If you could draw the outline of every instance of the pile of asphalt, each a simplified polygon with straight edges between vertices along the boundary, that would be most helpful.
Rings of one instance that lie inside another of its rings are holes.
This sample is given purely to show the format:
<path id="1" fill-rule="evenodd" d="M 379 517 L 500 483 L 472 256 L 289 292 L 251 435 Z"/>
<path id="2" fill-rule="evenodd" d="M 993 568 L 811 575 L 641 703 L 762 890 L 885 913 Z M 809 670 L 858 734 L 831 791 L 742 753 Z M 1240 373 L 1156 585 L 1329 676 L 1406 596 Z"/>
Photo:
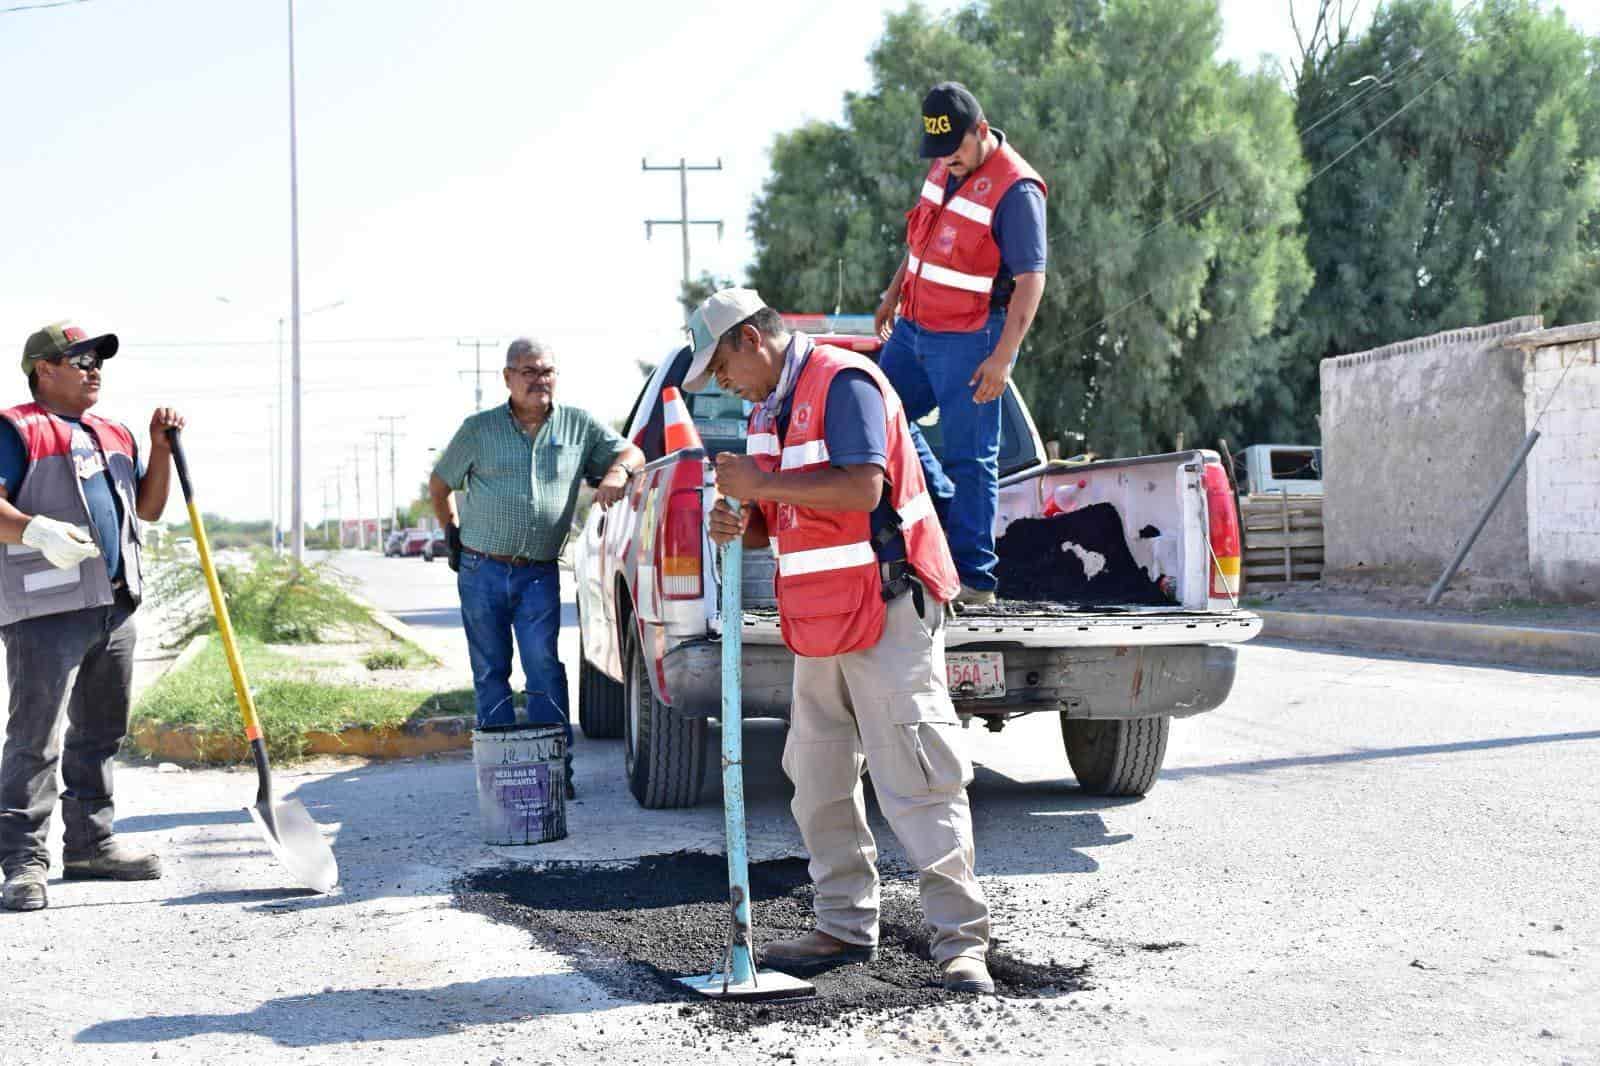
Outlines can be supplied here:
<path id="1" fill-rule="evenodd" d="M 1171 602 L 1132 556 L 1119 512 L 1111 503 L 1099 503 L 1053 517 L 1012 521 L 996 543 L 998 595 L 1003 600 L 1044 600 L 1073 605 L 1116 604 L 1164 605 Z M 1140 536 L 1159 536 L 1159 531 L 1147 526 Z"/>
<path id="2" fill-rule="evenodd" d="M 784 1001 L 724 1001 L 704 999 L 675 982 L 674 978 L 707 973 L 719 966 L 725 949 L 729 912 L 726 859 L 719 855 L 679 852 L 645 857 L 629 865 L 565 862 L 497 867 L 459 878 L 454 887 L 457 905 L 532 933 L 541 944 L 570 958 L 578 970 L 616 995 L 647 1002 L 683 1002 L 682 1015 L 707 1028 L 741 1030 L 774 1022 L 826 1028 L 866 1013 L 888 1013 L 950 1001 L 931 962 L 914 879 L 886 877 L 882 893 L 879 954 L 875 962 L 841 967 L 811 978 L 818 992 L 814 998 Z M 753 864 L 750 871 L 757 945 L 801 934 L 812 927 L 812 891 L 804 860 L 786 859 Z M 989 964 L 1001 996 L 1048 996 L 1083 988 L 1087 968 L 1026 962 L 997 945 L 991 948 Z"/>

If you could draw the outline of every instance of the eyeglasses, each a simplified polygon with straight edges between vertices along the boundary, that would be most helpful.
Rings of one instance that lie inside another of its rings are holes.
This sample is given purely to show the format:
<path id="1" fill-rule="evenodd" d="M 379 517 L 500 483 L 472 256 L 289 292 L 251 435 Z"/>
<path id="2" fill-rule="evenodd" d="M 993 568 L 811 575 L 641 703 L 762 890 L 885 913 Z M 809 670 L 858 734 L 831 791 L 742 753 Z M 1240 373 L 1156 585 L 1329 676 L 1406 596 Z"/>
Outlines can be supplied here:
<path id="1" fill-rule="evenodd" d="M 105 361 L 98 352 L 84 352 L 68 356 L 54 358 L 47 361 L 68 366 L 86 372 L 98 370 L 102 367 Z"/>
<path id="2" fill-rule="evenodd" d="M 528 367 L 511 370 L 510 373 L 521 376 L 525 381 L 546 380 L 552 380 L 558 375 L 558 369 L 554 367 L 539 368 L 535 367 Z"/>

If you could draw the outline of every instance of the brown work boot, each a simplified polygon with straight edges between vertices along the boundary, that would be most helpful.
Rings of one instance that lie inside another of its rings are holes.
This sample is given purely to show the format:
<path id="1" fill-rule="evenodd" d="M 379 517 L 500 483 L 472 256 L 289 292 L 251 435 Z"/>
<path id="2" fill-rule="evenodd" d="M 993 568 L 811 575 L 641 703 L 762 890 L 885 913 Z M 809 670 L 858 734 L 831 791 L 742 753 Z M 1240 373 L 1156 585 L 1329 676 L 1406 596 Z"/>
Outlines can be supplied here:
<path id="1" fill-rule="evenodd" d="M 872 945 L 856 945 L 838 939 L 819 930 L 814 930 L 799 937 L 770 943 L 761 951 L 759 962 L 786 973 L 804 975 L 846 964 L 871 962 L 876 956 L 876 947 Z"/>
<path id="2" fill-rule="evenodd" d="M 958 611 L 967 608 L 975 608 L 991 606 L 996 602 L 996 593 L 992 590 L 979 590 L 963 584 L 953 602 Z"/>
<path id="3" fill-rule="evenodd" d="M 141 851 L 114 838 L 105 842 L 89 854 L 64 857 L 63 878 L 67 880 L 104 879 L 129 881 L 159 879 L 162 873 L 160 857 L 153 853 Z"/>
<path id="4" fill-rule="evenodd" d="M 994 994 L 995 986 L 984 960 L 961 956 L 950 960 L 941 966 L 941 974 L 943 986 L 946 991 L 953 992 L 984 994 Z"/>
<path id="5" fill-rule="evenodd" d="M 47 906 L 46 881 L 46 866 L 30 862 L 15 867 L 5 878 L 3 892 L 0 896 L 0 906 L 7 910 L 18 911 L 31 911 L 43 909 Z"/>

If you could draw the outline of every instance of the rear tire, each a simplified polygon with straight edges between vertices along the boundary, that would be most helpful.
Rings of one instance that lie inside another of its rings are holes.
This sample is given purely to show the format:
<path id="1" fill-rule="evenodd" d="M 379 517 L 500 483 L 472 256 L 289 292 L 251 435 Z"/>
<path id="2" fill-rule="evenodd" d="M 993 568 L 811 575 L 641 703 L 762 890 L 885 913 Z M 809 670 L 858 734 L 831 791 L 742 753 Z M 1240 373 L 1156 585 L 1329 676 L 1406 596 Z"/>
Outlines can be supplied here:
<path id="1" fill-rule="evenodd" d="M 1092 794 L 1110 796 L 1143 796 L 1153 787 L 1161 767 L 1170 730 L 1171 716 L 1125 720 L 1068 719 L 1063 712 L 1061 723 L 1065 748 L 1069 763 L 1082 789 Z"/>
<path id="2" fill-rule="evenodd" d="M 627 653 L 627 679 L 624 689 L 624 746 L 625 768 L 631 793 L 646 810 L 691 807 L 699 800 L 705 774 L 708 726 L 705 718 L 680 716 L 656 699 L 648 676 L 650 664 L 635 638 L 629 638 Z"/>
<path id="3" fill-rule="evenodd" d="M 614 739 L 622 736 L 625 705 L 623 686 L 608 677 L 586 659 L 582 658 L 580 652 L 579 681 L 579 722 L 585 736 L 594 739 Z"/>

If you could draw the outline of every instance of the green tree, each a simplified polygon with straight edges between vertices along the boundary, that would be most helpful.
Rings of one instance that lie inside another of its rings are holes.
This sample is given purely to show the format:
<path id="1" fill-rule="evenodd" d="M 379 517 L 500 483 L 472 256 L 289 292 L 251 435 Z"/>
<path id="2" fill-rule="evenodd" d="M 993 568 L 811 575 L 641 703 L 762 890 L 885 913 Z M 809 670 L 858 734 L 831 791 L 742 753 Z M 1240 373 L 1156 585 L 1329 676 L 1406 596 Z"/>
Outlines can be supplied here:
<path id="1" fill-rule="evenodd" d="M 842 123 L 814 122 L 779 136 L 772 151 L 772 174 L 752 210 L 751 231 L 758 249 L 750 280 L 774 304 L 797 310 L 848 309 L 871 310 L 903 253 L 904 218 L 926 171 L 918 156 L 920 96 L 936 81 L 956 78 L 974 90 L 990 117 L 1050 183 L 1051 264 L 1043 301 L 1016 373 L 1045 436 L 1079 429 L 1098 452 L 1144 451 L 1235 433 L 1250 401 L 1277 376 L 1293 311 L 1310 283 L 1296 199 L 1305 179 L 1288 96 L 1274 76 L 1216 60 L 1221 23 L 1215 0 L 991 0 L 938 20 L 916 5 L 888 18 L 884 36 L 871 55 L 873 90 L 847 97 Z"/>
<path id="2" fill-rule="evenodd" d="M 733 286 L 734 282 L 730 279 L 719 277 L 708 271 L 702 271 L 696 278 L 680 285 L 679 301 L 684 308 L 686 313 L 691 312 L 708 297 L 719 290 Z M 650 371 L 655 368 L 651 364 Z"/>
<path id="3" fill-rule="evenodd" d="M 1595 163 L 1600 150 L 1600 46 L 1534 0 L 1489 0 L 1458 15 L 1447 0 L 1398 0 L 1378 11 L 1366 33 L 1309 50 L 1298 71 L 1297 116 L 1305 157 L 1316 174 L 1302 201 L 1315 281 L 1289 340 L 1296 353 L 1275 395 L 1265 396 L 1257 413 L 1265 432 L 1308 432 L 1317 408 L 1318 360 L 1441 330 L 1539 312 L 1552 324 L 1600 317 L 1600 188 Z"/>

